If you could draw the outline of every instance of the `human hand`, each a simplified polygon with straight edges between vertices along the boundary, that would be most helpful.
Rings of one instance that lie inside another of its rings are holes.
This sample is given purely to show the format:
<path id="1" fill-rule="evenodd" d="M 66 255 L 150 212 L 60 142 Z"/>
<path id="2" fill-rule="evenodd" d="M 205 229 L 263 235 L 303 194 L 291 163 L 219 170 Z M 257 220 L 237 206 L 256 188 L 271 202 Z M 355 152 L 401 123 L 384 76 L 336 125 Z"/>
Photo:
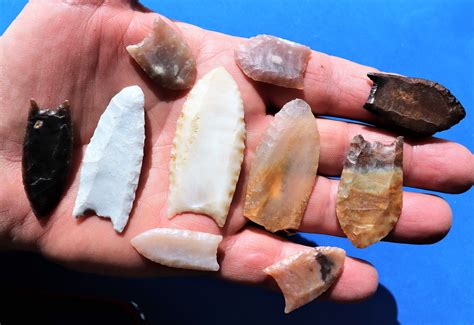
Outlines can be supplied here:
<path id="1" fill-rule="evenodd" d="M 178 272 L 147 262 L 129 245 L 130 238 L 143 231 L 156 227 L 174 227 L 223 234 L 224 240 L 219 251 L 220 275 L 227 279 L 259 284 L 268 280 L 262 269 L 301 247 L 248 226 L 242 215 L 243 185 L 257 142 L 272 117 L 266 115 L 266 106 L 279 107 L 296 96 L 305 99 L 317 114 L 331 115 L 369 122 L 374 118 L 362 108 L 371 87 L 365 74 L 372 69 L 319 53 L 314 52 L 306 74 L 304 92 L 250 82 L 234 64 L 233 49 L 240 39 L 205 31 L 190 25 L 177 23 L 197 57 L 199 78 L 212 68 L 223 64 L 239 84 L 246 110 L 247 146 L 242 175 L 225 228 L 219 229 L 209 217 L 184 214 L 168 220 L 166 214 L 169 152 L 177 120 L 186 94 L 162 90 L 153 85 L 128 56 L 124 46 L 137 42 L 150 32 L 156 14 L 143 12 L 139 7 L 132 8 L 127 1 L 99 4 L 103 1 L 46 2 L 37 1 L 29 4 L 1 39 L 1 71 L 0 173 L 4 184 L 0 189 L 0 238 L 13 247 L 38 250 L 53 260 L 81 270 L 120 274 L 154 274 Z M 129 224 L 122 235 L 117 235 L 107 220 L 91 217 L 76 222 L 71 215 L 79 178 L 79 168 L 84 150 L 109 99 L 122 88 L 134 84 L 140 85 L 145 92 L 147 137 L 142 175 Z M 75 161 L 71 177 L 72 183 L 54 214 L 43 221 L 38 221 L 32 213 L 21 184 L 21 154 L 29 97 L 35 97 L 42 107 L 55 107 L 65 99 L 70 99 L 75 127 Z M 459 145 L 441 140 L 429 139 L 405 144 L 405 185 L 448 192 L 460 192 L 472 186 L 474 170 L 472 153 Z M 451 210 L 441 198 L 421 194 L 405 193 L 403 214 L 388 240 L 405 242 L 426 243 L 441 239 L 448 232 L 451 222 Z M 353 135 L 361 133 L 370 140 L 388 141 L 392 137 L 384 132 L 358 125 L 318 119 L 321 141 L 320 175 L 340 175 L 347 146 Z M 335 215 L 335 197 L 338 182 L 319 175 L 300 230 L 342 236 Z M 370 266 L 357 260 L 347 259 L 343 275 L 329 293 L 330 298 L 344 301 L 364 298 L 375 290 L 377 283 L 376 271 Z"/>

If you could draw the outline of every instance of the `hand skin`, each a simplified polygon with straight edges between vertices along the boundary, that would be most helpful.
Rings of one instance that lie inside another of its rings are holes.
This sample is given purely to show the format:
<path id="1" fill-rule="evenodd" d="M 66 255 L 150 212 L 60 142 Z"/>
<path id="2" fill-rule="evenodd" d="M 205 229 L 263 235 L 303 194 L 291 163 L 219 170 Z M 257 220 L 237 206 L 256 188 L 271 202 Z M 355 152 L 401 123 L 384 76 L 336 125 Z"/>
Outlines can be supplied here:
<path id="1" fill-rule="evenodd" d="M 130 239 L 143 231 L 157 227 L 175 227 L 224 235 L 218 256 L 221 269 L 216 275 L 228 280 L 259 285 L 275 285 L 261 270 L 303 247 L 249 226 L 242 214 L 243 198 L 243 184 L 260 137 L 273 117 L 266 114 L 266 107 L 279 107 L 295 97 L 304 98 L 317 114 L 337 116 L 372 123 L 374 117 L 362 108 L 372 86 L 365 73 L 374 69 L 314 51 L 305 78 L 305 91 L 293 90 L 252 82 L 234 64 L 233 49 L 242 39 L 204 30 L 184 23 L 176 23 L 197 56 L 198 79 L 214 67 L 223 66 L 231 73 L 238 84 L 245 104 L 247 139 L 243 171 L 225 227 L 220 230 L 208 216 L 184 214 L 169 220 L 166 215 L 169 155 L 177 120 L 187 93 L 163 90 L 151 83 L 126 52 L 125 46 L 139 41 L 151 31 L 156 14 L 132 1 L 30 1 L 0 40 L 0 169 L 0 247 L 4 249 L 33 250 L 56 262 L 78 270 L 121 275 L 154 275 L 183 273 L 178 270 L 165 268 L 150 262 L 138 254 L 130 244 Z M 138 84 L 145 91 L 146 133 L 145 157 L 139 187 L 129 223 L 123 234 L 117 234 L 108 219 L 89 217 L 76 220 L 71 215 L 78 188 L 80 162 L 100 116 L 113 95 L 123 87 Z M 55 107 L 66 99 L 70 100 L 75 128 L 74 164 L 71 175 L 71 183 L 55 212 L 43 221 L 33 215 L 22 186 L 21 167 L 22 145 L 30 98 L 35 98 L 41 107 Z M 361 134 L 368 140 L 392 141 L 394 135 L 378 129 L 339 121 L 319 119 L 321 146 L 319 174 L 300 231 L 343 236 L 335 215 L 335 203 L 338 181 L 324 177 L 340 175 L 348 144 L 353 135 Z M 404 149 L 405 185 L 449 193 L 459 193 L 467 190 L 474 184 L 474 159 L 469 150 L 456 143 L 434 138 L 421 140 L 407 140 Z M 386 240 L 419 244 L 436 242 L 446 235 L 451 225 L 451 209 L 445 201 L 437 196 L 405 192 L 402 214 L 395 228 Z M 378 284 L 377 272 L 369 263 L 348 257 L 341 277 L 325 296 L 335 301 L 356 301 L 374 294 Z"/>

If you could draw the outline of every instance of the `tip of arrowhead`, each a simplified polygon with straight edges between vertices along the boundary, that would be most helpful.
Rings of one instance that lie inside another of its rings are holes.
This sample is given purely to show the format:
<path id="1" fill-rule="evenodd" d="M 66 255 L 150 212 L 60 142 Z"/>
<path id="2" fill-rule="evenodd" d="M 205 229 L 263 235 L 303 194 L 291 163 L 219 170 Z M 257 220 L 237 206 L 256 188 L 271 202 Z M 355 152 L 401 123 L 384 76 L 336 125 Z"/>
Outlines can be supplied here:
<path id="1" fill-rule="evenodd" d="M 132 107 L 137 107 L 144 108 L 144 94 L 141 88 L 137 85 L 133 85 L 124 88 L 117 94 L 113 97 L 112 101 L 122 104 L 119 106 Z"/>

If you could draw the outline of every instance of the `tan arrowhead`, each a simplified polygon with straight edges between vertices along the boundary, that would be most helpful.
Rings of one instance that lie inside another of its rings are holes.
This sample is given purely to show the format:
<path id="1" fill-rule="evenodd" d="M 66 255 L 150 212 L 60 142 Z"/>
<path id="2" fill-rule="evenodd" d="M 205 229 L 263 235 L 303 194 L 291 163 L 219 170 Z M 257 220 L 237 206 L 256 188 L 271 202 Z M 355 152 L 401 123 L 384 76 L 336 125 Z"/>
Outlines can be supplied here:
<path id="1" fill-rule="evenodd" d="M 364 140 L 362 136 L 358 135 L 352 140 L 341 177 L 338 189 L 336 211 L 339 222 L 343 231 L 353 244 L 359 248 L 364 248 L 384 238 L 393 228 L 401 214 L 403 193 L 403 169 L 402 165 L 403 155 L 403 138 L 399 137 L 391 144 L 385 145 L 378 142 L 370 143 Z"/>
<path id="2" fill-rule="evenodd" d="M 308 104 L 299 98 L 286 104 L 276 116 L 267 130 L 258 146 L 251 168 L 246 193 L 244 212 L 245 217 L 273 232 L 289 229 L 298 229 L 314 185 L 319 159 L 319 135 L 316 120 Z"/>

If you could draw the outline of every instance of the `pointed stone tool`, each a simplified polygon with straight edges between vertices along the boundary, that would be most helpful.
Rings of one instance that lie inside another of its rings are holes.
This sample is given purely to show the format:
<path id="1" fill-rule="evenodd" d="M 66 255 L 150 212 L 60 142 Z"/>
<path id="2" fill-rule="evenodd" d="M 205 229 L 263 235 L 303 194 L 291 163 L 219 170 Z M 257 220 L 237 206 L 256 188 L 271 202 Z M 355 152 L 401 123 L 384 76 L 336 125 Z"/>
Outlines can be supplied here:
<path id="1" fill-rule="evenodd" d="M 40 109 L 35 101 L 31 99 L 31 105 L 23 147 L 22 170 L 23 182 L 26 193 L 34 213 L 39 218 L 46 216 L 52 212 L 59 202 L 66 185 L 71 164 L 73 148 L 73 132 L 71 118 L 69 110 L 69 103 L 67 100 L 55 110 L 51 109 Z"/>
<path id="2" fill-rule="evenodd" d="M 339 184 L 336 205 L 336 212 L 339 223 L 343 231 L 353 244 L 359 248 L 364 248 L 384 238 L 392 230 L 401 215 L 403 195 L 403 137 L 398 137 L 392 144 L 383 144 L 379 142 L 370 143 L 359 134 L 352 139 Z"/>
<path id="3" fill-rule="evenodd" d="M 232 77 L 222 66 L 212 70 L 199 80 L 189 94 L 177 123 L 177 127 L 171 152 L 169 181 L 168 214 L 170 218 L 177 214 L 184 212 L 191 212 L 205 214 L 213 218 L 220 227 L 224 226 L 240 173 L 245 145 L 245 135 L 244 108 L 239 89 Z"/>
<path id="4" fill-rule="evenodd" d="M 320 144 L 317 123 L 309 105 L 301 99 L 296 99 L 287 103 L 275 116 L 262 138 L 261 142 L 258 146 L 250 170 L 250 175 L 248 180 L 244 210 L 244 216 L 256 223 L 265 227 L 268 231 L 275 232 L 281 230 L 298 230 L 315 182 L 319 159 Z"/>
<path id="5" fill-rule="evenodd" d="M 139 179 L 142 163 L 145 137 L 144 120 L 144 93 L 137 85 L 125 88 L 113 97 L 100 119 L 97 127 L 86 150 L 82 164 L 79 189 L 73 213 L 76 218 L 90 211 L 94 211 L 98 216 L 110 218 L 116 231 L 122 232 L 128 221 L 129 215 L 132 208 Z"/>

